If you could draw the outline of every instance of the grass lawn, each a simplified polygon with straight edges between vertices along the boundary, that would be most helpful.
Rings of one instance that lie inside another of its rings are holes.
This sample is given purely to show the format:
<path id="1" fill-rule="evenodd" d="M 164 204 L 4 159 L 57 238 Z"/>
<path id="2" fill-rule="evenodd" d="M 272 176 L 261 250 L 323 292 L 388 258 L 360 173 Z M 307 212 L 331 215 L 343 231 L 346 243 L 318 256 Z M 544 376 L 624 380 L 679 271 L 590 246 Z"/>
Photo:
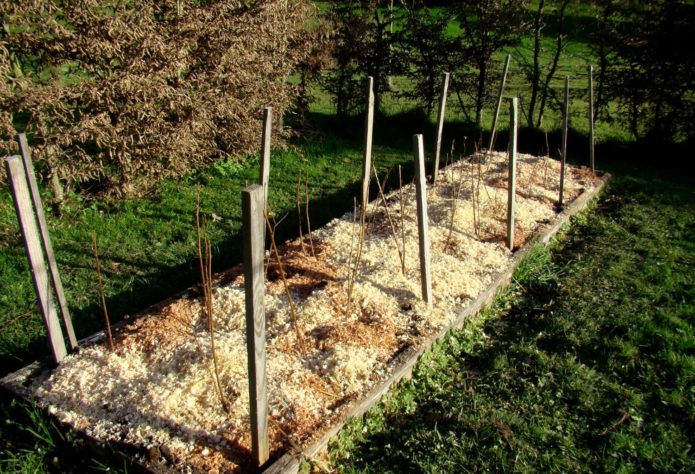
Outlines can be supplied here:
<path id="1" fill-rule="evenodd" d="M 692 446 L 695 435 L 695 245 L 695 197 L 692 179 L 653 169 L 636 168 L 616 166 L 614 181 L 594 209 L 577 219 L 574 226 L 549 249 L 537 248 L 517 272 L 515 284 L 466 329 L 453 332 L 421 361 L 412 379 L 404 382 L 361 420 L 352 422 L 330 449 L 330 468 L 346 472 L 484 472 L 507 471 L 538 472 L 694 472 L 695 462 Z"/>

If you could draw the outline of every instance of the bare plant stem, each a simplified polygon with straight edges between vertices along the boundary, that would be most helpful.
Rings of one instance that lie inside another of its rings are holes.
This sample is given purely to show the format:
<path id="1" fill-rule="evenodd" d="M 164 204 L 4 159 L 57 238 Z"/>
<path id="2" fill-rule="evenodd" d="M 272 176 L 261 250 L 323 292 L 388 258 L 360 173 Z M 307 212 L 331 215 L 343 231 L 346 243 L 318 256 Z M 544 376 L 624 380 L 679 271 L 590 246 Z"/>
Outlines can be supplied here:
<path id="1" fill-rule="evenodd" d="M 368 220 L 366 226 L 366 233 L 368 234 L 370 230 L 371 226 L 374 222 L 373 215 L 379 207 L 379 201 L 380 200 L 376 199 L 372 207 L 372 214 L 368 215 Z M 389 169 L 386 174 L 381 184 L 381 188 L 384 190 L 390 176 L 392 169 Z M 377 179 L 377 184 L 379 184 L 378 181 L 378 176 Z"/>
<path id="2" fill-rule="evenodd" d="M 362 211 L 360 215 L 360 219 L 356 258 L 352 267 L 348 285 L 346 312 L 350 311 L 352 300 L 352 294 L 354 289 L 354 285 L 359 271 L 363 247 L 366 231 L 366 207 L 367 203 L 362 202 Z"/>
<path id="3" fill-rule="evenodd" d="M 354 204 L 354 208 L 352 218 L 351 236 L 350 251 L 348 261 L 348 270 L 347 274 L 348 284 L 348 288 L 350 287 L 350 283 L 352 276 L 352 268 L 354 249 L 354 244 L 356 231 L 355 231 L 357 219 L 357 202 L 356 198 L 353 198 Z M 348 298 L 349 300 L 349 293 Z"/>
<path id="4" fill-rule="evenodd" d="M 450 162 L 452 166 L 451 173 L 451 179 L 453 183 L 453 181 L 454 169 L 453 171 L 454 157 L 455 143 L 455 139 L 452 139 L 451 144 L 450 150 L 447 159 L 448 161 L 450 158 Z"/>
<path id="5" fill-rule="evenodd" d="M 271 242 L 271 247 L 273 251 L 281 279 L 282 280 L 290 309 L 291 319 L 292 325 L 295 332 L 299 347 L 302 353 L 306 353 L 306 348 L 304 343 L 304 339 L 298 325 L 298 316 L 285 274 L 284 269 L 275 240 L 275 232 L 278 223 L 271 224 L 267 213 L 264 213 L 264 215 Z"/>
<path id="6" fill-rule="evenodd" d="M 401 226 L 401 236 L 403 253 L 402 254 L 402 274 L 406 275 L 405 274 L 406 245 L 405 230 L 405 207 L 403 193 L 402 170 L 401 165 L 398 165 L 399 187 L 399 196 L 400 206 L 401 214 L 400 212 Z"/>
<path id="7" fill-rule="evenodd" d="M 305 180 L 305 210 L 306 216 L 307 228 L 312 256 L 315 257 L 315 252 L 312 234 L 310 221 L 309 202 L 308 178 L 308 177 Z"/>
<path id="8" fill-rule="evenodd" d="M 107 334 L 110 351 L 114 352 L 114 345 L 110 323 L 110 321 L 106 305 L 102 278 L 100 268 L 100 264 L 98 252 L 96 231 L 93 231 L 92 235 L 93 249 L 97 274 L 101 305 L 105 321 L 106 332 Z"/>
<path id="9" fill-rule="evenodd" d="M 306 250 L 304 245 L 304 241 L 302 227 L 302 217 L 300 200 L 301 188 L 301 169 L 298 173 L 297 189 L 296 198 L 296 203 L 298 220 L 299 234 L 299 238 L 302 252 L 306 254 Z"/>
<path id="10" fill-rule="evenodd" d="M 452 168 L 452 175 L 451 179 L 452 187 L 451 214 L 447 238 L 446 239 L 444 248 L 446 252 L 449 247 L 451 241 L 457 208 L 462 185 L 458 179 L 458 181 L 454 179 L 454 171 Z"/>
<path id="11" fill-rule="evenodd" d="M 477 238 L 479 236 L 479 196 L 479 188 L 476 186 L 477 182 L 475 176 L 475 169 L 474 164 L 471 168 L 471 183 L 472 187 L 471 194 L 472 198 L 473 216 L 473 220 L 474 232 Z"/>
<path id="12" fill-rule="evenodd" d="M 202 228 L 200 221 L 200 197 L 198 193 L 196 208 L 196 223 L 198 255 L 200 267 L 203 298 L 203 309 L 207 319 L 211 345 L 211 353 L 213 365 L 214 381 L 223 410 L 229 414 L 229 406 L 223 392 L 220 380 L 219 371 L 219 365 L 215 346 L 214 327 L 214 317 L 212 287 L 212 256 L 211 243 L 207 236 L 207 225 L 204 218 Z"/>
<path id="13" fill-rule="evenodd" d="M 349 312 L 352 301 L 352 295 L 354 288 L 354 286 L 360 266 L 365 234 L 365 212 L 361 212 L 359 232 L 358 234 L 357 253 L 353 266 L 351 269 L 351 273 L 348 284 L 346 312 Z"/>
<path id="14" fill-rule="evenodd" d="M 378 179 L 378 175 L 375 167 L 372 165 L 372 170 L 376 181 L 378 186 L 379 196 L 380 197 L 392 232 L 392 236 L 397 249 L 402 268 L 404 268 L 404 264 L 403 255 L 400 248 L 395 227 L 389 211 L 385 196 L 383 192 L 383 189 Z"/>
<path id="15" fill-rule="evenodd" d="M 449 167 L 449 161 L 450 155 L 448 154 L 446 154 L 445 157 L 444 169 L 448 169 Z"/>

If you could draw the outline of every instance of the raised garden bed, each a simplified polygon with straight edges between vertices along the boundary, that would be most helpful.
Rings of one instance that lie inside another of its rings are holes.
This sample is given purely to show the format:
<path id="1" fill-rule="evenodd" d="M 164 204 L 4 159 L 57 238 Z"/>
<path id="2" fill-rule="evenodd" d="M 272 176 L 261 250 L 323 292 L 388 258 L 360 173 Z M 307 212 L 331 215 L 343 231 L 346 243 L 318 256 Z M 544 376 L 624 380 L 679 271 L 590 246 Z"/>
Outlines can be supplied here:
<path id="1" fill-rule="evenodd" d="M 565 184 L 565 209 L 558 214 L 555 207 L 559 182 L 559 163 L 548 158 L 519 155 L 517 169 L 515 252 L 506 249 L 507 155 L 498 153 L 463 160 L 443 170 L 428 194 L 434 303 L 430 309 L 421 299 L 414 186 L 406 185 L 400 191 L 387 195 L 388 215 L 379 199 L 371 203 L 358 276 L 348 298 L 348 272 L 357 255 L 358 226 L 351 212 L 303 239 L 281 245 L 280 254 L 298 317 L 298 328 L 294 328 L 279 266 L 268 256 L 266 297 L 268 386 L 271 459 L 269 470 L 278 472 L 297 469 L 301 458 L 314 455 L 350 416 L 359 415 L 373 405 L 391 384 L 408 374 L 422 352 L 452 327 L 463 325 L 508 282 L 513 271 L 534 242 L 547 242 L 570 216 L 585 207 L 607 181 L 584 168 L 568 167 Z M 37 363 L 3 379 L 1 385 L 25 397 L 30 397 L 60 420 L 99 443 L 112 444 L 149 470 L 224 472 L 251 470 L 243 273 L 240 266 L 217 276 L 214 291 L 216 349 L 223 391 L 230 405 L 225 413 L 214 385 L 208 326 L 201 309 L 200 292 L 194 288 L 147 311 L 117 328 L 113 353 L 99 337 L 92 338 L 52 372 Z M 405 273 L 401 268 L 400 253 L 405 255 Z"/>

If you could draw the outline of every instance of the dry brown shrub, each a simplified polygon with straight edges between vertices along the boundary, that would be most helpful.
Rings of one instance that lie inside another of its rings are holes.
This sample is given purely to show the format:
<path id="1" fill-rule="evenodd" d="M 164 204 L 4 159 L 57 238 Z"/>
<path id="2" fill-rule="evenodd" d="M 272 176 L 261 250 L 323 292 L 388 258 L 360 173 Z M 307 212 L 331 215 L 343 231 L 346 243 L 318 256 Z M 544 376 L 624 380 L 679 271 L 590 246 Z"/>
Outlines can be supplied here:
<path id="1" fill-rule="evenodd" d="M 26 122 L 36 161 L 41 161 L 47 175 L 57 175 L 66 184 L 97 182 L 105 192 L 121 195 L 142 192 L 163 177 L 177 176 L 220 158 L 255 152 L 260 140 L 262 107 L 271 105 L 279 116 L 292 105 L 297 91 L 286 80 L 309 53 L 308 8 L 305 0 L 210 0 L 201 2 L 163 0 L 36 0 L 28 2 L 2 2 L 0 9 L 4 30 L 0 33 L 0 149 L 7 153 L 15 149 L 13 123 Z"/>

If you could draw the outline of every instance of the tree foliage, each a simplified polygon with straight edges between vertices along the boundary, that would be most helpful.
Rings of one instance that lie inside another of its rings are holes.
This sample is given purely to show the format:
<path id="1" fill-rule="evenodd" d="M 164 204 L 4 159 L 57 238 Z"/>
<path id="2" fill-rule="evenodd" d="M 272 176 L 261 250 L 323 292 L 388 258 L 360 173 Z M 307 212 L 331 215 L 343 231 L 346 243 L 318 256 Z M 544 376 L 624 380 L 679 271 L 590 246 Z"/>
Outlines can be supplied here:
<path id="1" fill-rule="evenodd" d="M 491 67 L 493 54 L 505 47 L 515 45 L 528 27 L 525 21 L 525 8 L 526 0 L 465 0 L 454 4 L 451 8 L 454 15 L 461 27 L 462 31 L 459 37 L 461 49 L 469 60 L 469 64 L 459 65 L 459 79 L 467 90 L 471 91 L 475 112 L 475 123 L 481 126 L 483 107 L 490 97 Z"/>
<path id="2" fill-rule="evenodd" d="M 384 9 L 389 3 L 376 0 L 348 0 L 343 2 L 333 2 L 328 13 L 328 18 L 332 28 L 333 45 L 329 69 L 322 80 L 322 86 L 333 96 L 338 116 L 343 116 L 360 110 L 365 102 L 366 92 L 364 79 L 368 76 L 374 77 L 375 105 L 378 109 L 383 92 L 388 90 L 388 76 L 398 70 L 393 53 L 394 37 L 392 30 L 392 9 Z"/>
<path id="3" fill-rule="evenodd" d="M 3 2 L 0 11 L 4 26 L 0 40 L 0 72 L 3 78 L 0 93 L 0 147 L 12 151 L 15 126 L 25 127 L 33 146 L 35 158 L 42 163 L 49 174 L 58 176 L 67 183 L 98 183 L 103 190 L 121 195 L 140 192 L 164 176 L 177 176 L 218 158 L 252 152 L 257 148 L 261 109 L 269 104 L 281 113 L 291 105 L 295 92 L 284 80 L 307 55 L 306 5 L 304 0 L 211 0 L 203 2 L 176 0 L 112 0 L 38 0 L 30 2 Z"/>
<path id="4" fill-rule="evenodd" d="M 692 2 L 679 0 L 652 0 L 648 2 L 630 2 L 608 1 L 600 2 L 599 31 L 604 36 L 597 39 L 596 44 L 604 48 L 599 51 L 603 66 L 600 97 L 603 104 L 611 99 L 619 104 L 620 117 L 637 140 L 647 138 L 659 141 L 676 141 L 695 138 L 693 126 L 695 122 L 695 51 L 692 47 L 692 37 L 695 30 L 695 6 Z"/>
<path id="5" fill-rule="evenodd" d="M 531 86 L 531 90 L 526 117 L 528 127 L 541 128 L 546 106 L 551 92 L 550 85 L 555 75 L 560 58 L 567 45 L 567 38 L 565 32 L 565 14 L 570 0 L 562 0 L 554 2 L 547 2 L 543 0 L 539 0 L 536 6 L 530 22 L 533 39 L 533 48 L 531 61 L 522 65 Z M 551 59 L 547 64 L 542 64 L 541 56 L 543 33 L 549 22 L 555 31 L 555 45 Z M 546 19 L 548 14 L 550 20 Z"/>
<path id="6" fill-rule="evenodd" d="M 428 115 L 432 112 L 437 98 L 440 92 L 441 78 L 443 73 L 449 71 L 453 64 L 460 64 L 460 53 L 456 47 L 456 41 L 447 35 L 447 26 L 451 18 L 448 14 L 437 15 L 426 8 L 404 8 L 403 21 L 404 27 L 397 37 L 398 53 L 405 65 L 404 73 L 413 85 L 412 89 L 407 90 L 400 95 L 420 102 Z"/>

